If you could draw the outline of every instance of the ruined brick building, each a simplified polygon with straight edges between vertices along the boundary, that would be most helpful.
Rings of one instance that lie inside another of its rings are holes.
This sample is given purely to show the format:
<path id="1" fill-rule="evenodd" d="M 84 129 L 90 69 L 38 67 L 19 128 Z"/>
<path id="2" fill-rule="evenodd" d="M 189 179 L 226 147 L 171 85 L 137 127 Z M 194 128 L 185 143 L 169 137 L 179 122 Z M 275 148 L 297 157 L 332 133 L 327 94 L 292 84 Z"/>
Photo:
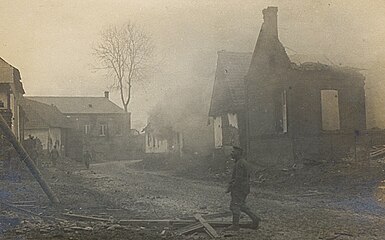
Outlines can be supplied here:
<path id="1" fill-rule="evenodd" d="M 292 63 L 278 37 L 277 18 L 277 7 L 269 7 L 263 10 L 263 22 L 253 54 L 218 52 L 218 63 L 209 115 L 214 119 L 214 128 L 217 148 L 227 145 L 239 144 L 247 150 L 247 156 L 251 162 L 264 166 L 287 165 L 306 162 L 308 160 L 336 160 L 346 156 L 365 157 L 365 141 L 366 119 L 364 81 L 364 76 L 351 68 L 325 65 L 318 63 L 304 63 L 299 65 Z"/>

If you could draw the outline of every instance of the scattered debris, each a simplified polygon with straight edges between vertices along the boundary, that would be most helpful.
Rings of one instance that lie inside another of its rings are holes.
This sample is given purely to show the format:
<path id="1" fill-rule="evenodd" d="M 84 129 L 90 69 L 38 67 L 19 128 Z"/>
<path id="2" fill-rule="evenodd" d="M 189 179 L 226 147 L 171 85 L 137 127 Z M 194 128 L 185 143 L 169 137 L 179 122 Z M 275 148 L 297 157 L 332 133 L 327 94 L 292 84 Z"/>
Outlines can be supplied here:
<path id="1" fill-rule="evenodd" d="M 333 234 L 335 235 L 324 239 L 327 240 L 333 240 L 338 238 L 342 236 L 354 237 L 353 236 L 353 235 L 349 233 L 339 232 L 337 232 Z"/>
<path id="2" fill-rule="evenodd" d="M 379 158 L 384 156 L 385 154 L 385 145 L 380 145 L 382 146 L 374 146 L 370 152 L 370 158 L 374 159 L 375 158 Z"/>
<path id="3" fill-rule="evenodd" d="M 215 230 L 200 214 L 195 214 L 194 217 L 196 219 L 204 226 L 205 230 L 210 237 L 213 238 L 218 238 L 219 236 Z"/>

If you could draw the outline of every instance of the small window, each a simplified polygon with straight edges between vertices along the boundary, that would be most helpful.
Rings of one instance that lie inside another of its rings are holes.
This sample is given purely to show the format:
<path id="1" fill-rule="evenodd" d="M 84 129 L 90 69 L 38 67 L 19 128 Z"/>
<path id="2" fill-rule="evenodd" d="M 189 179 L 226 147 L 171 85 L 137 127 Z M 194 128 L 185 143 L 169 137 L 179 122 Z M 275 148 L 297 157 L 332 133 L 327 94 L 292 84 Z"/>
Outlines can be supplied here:
<path id="1" fill-rule="evenodd" d="M 0 108 L 5 108 L 5 105 L 3 101 L 1 99 L 0 101 Z"/>
<path id="2" fill-rule="evenodd" d="M 238 121 L 237 114 L 232 113 L 228 113 L 228 119 L 229 125 L 233 127 L 238 129 Z"/>
<path id="3" fill-rule="evenodd" d="M 151 144 L 151 137 L 150 133 L 147 133 L 147 144 L 150 148 Z"/>
<path id="4" fill-rule="evenodd" d="M 90 134 L 91 128 L 90 124 L 86 124 L 84 127 L 84 130 L 85 134 Z"/>
<path id="5" fill-rule="evenodd" d="M 102 136 L 106 136 L 107 132 L 107 124 L 101 124 L 100 126 L 100 130 L 99 135 Z"/>

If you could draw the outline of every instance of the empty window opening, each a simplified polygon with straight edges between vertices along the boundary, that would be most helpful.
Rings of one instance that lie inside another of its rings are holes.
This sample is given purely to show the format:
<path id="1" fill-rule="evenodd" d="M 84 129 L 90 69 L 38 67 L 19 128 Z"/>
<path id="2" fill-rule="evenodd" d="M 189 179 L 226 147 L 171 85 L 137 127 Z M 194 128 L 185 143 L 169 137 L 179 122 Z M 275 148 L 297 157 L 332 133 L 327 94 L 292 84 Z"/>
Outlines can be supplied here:
<path id="1" fill-rule="evenodd" d="M 215 148 L 221 148 L 222 146 L 222 120 L 220 116 L 214 119 L 214 132 L 215 144 Z"/>
<path id="2" fill-rule="evenodd" d="M 148 133 L 147 138 L 147 144 L 150 148 L 151 144 L 151 137 L 150 133 Z"/>
<path id="3" fill-rule="evenodd" d="M 324 130 L 331 131 L 338 130 L 340 129 L 340 125 L 339 106 L 338 91 L 336 90 L 321 90 L 321 103 L 322 125 L 322 129 Z"/>
<path id="4" fill-rule="evenodd" d="M 99 135 L 102 136 L 106 136 L 107 132 L 107 124 L 101 124 L 100 126 L 100 130 Z"/>
<path id="5" fill-rule="evenodd" d="M 288 129 L 287 114 L 287 95 L 286 90 L 284 90 L 281 95 L 281 111 L 282 115 L 281 122 L 281 130 L 283 133 L 287 133 Z"/>
<path id="6" fill-rule="evenodd" d="M 237 114 L 232 113 L 228 113 L 228 116 L 229 126 L 231 126 L 238 129 L 238 121 Z"/>
<path id="7" fill-rule="evenodd" d="M 91 128 L 90 124 L 87 124 L 84 126 L 84 130 L 85 134 L 89 134 L 91 129 Z"/>

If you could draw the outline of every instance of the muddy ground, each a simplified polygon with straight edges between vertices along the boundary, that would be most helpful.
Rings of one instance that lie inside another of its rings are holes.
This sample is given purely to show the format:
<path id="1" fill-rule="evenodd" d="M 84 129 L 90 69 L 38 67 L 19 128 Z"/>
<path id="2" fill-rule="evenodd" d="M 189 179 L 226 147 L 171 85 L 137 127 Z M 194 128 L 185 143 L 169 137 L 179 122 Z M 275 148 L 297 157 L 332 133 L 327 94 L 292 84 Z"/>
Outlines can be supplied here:
<path id="1" fill-rule="evenodd" d="M 197 213 L 204 215 L 227 212 L 230 196 L 225 193 L 228 171 L 215 172 L 201 164 L 194 165 L 187 163 L 141 161 L 126 161 L 92 164 L 90 169 L 86 170 L 82 164 L 65 160 L 57 168 L 47 167 L 40 169 L 61 202 L 60 206 L 52 206 L 32 177 L 25 170 L 10 174 L 0 181 L 1 189 L 1 208 L 0 221 L 1 239 L 210 239 L 205 233 L 197 233 L 185 236 L 175 236 L 176 227 L 165 224 L 123 224 L 118 220 L 139 219 L 183 219 Z M 221 228 L 215 228 L 222 239 L 328 239 L 385 239 L 385 209 L 383 205 L 385 190 L 382 181 L 385 177 L 385 163 L 376 160 L 358 163 L 323 164 L 315 166 L 304 166 L 278 170 L 256 169 L 253 174 L 252 191 L 247 202 L 263 220 L 258 230 L 243 229 L 238 233 L 226 232 Z M 83 221 L 62 215 L 66 213 L 96 217 L 104 221 L 89 220 Z M 231 221 L 231 217 L 224 217 L 216 220 Z"/>

